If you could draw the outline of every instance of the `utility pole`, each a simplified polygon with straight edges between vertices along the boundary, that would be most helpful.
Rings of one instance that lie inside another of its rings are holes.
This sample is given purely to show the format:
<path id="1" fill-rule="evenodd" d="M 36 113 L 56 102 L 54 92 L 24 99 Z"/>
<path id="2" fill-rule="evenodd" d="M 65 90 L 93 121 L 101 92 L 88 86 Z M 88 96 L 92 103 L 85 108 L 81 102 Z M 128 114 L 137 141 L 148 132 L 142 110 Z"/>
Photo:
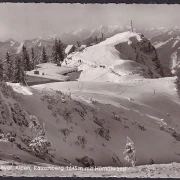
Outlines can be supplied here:
<path id="1" fill-rule="evenodd" d="M 133 28 L 132 19 L 131 22 L 131 30 L 133 33 Z"/>
<path id="2" fill-rule="evenodd" d="M 103 38 L 104 36 L 102 32 L 101 31 L 102 40 L 103 42 Z"/>

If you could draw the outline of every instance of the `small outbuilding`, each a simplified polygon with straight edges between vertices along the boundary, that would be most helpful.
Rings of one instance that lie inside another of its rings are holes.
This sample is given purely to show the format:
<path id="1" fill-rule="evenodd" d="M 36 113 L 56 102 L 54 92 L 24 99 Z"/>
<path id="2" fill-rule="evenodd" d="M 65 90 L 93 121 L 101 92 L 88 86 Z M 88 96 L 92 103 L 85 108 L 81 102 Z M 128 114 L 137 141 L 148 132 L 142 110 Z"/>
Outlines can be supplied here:
<path id="1" fill-rule="evenodd" d="M 83 51 L 87 46 L 88 45 L 82 45 L 79 47 L 79 51 Z"/>
<path id="2" fill-rule="evenodd" d="M 73 52 L 76 50 L 74 49 L 76 49 L 74 45 L 68 45 L 65 50 L 65 54 L 68 55 Z"/>

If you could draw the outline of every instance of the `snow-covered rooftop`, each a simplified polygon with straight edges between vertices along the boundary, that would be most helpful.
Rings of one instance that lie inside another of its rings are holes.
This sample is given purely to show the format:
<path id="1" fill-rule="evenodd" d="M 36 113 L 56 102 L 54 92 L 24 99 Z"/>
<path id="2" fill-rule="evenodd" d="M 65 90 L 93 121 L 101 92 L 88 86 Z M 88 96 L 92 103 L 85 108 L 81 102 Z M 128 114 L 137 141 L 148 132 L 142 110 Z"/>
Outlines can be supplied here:
<path id="1" fill-rule="evenodd" d="M 75 45 L 68 45 L 65 50 L 65 52 L 67 55 L 70 51 L 74 46 Z"/>

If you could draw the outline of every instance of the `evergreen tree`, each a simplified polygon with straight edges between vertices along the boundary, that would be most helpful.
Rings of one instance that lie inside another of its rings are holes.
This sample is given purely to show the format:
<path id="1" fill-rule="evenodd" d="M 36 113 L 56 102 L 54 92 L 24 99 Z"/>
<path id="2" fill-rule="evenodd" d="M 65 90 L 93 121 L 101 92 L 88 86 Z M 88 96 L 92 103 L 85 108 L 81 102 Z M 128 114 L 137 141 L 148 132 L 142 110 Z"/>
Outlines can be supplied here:
<path id="1" fill-rule="evenodd" d="M 126 160 L 131 163 L 133 167 L 134 167 L 137 161 L 136 156 L 135 155 L 136 151 L 134 147 L 134 143 L 132 141 L 128 136 L 127 139 L 125 149 L 123 153 L 124 154 L 126 154 L 125 160 Z"/>
<path id="2" fill-rule="evenodd" d="M 48 56 L 47 56 L 45 47 L 43 47 L 41 57 L 41 62 L 43 63 L 47 63 L 48 61 Z"/>
<path id="3" fill-rule="evenodd" d="M 25 79 L 25 75 L 23 65 L 23 63 L 20 57 L 17 57 L 15 61 L 14 74 L 14 78 L 13 82 L 16 83 L 22 83 L 20 84 L 26 85 Z"/>
<path id="4" fill-rule="evenodd" d="M 102 33 L 101 33 L 101 38 L 102 42 L 104 38 L 104 34 Z"/>
<path id="5" fill-rule="evenodd" d="M 35 69 L 36 61 L 35 63 L 36 60 L 34 50 L 34 48 L 31 48 L 31 70 L 34 70 Z"/>
<path id="6" fill-rule="evenodd" d="M 77 41 L 77 47 L 80 47 L 81 46 L 79 41 Z"/>
<path id="7" fill-rule="evenodd" d="M 3 74 L 4 72 L 2 60 L 0 60 L 0 80 L 1 82 L 4 78 L 3 79 L 4 75 Z"/>
<path id="8" fill-rule="evenodd" d="M 65 55 L 64 50 L 64 46 L 60 39 L 59 38 L 58 45 L 58 53 L 59 61 L 62 62 L 63 62 Z"/>
<path id="9" fill-rule="evenodd" d="M 96 35 L 94 40 L 96 44 L 98 43 L 98 39 Z"/>
<path id="10" fill-rule="evenodd" d="M 58 64 L 64 60 L 65 53 L 64 52 L 64 46 L 60 39 L 59 40 L 55 39 L 54 45 L 53 48 L 52 59 L 54 63 Z"/>
<path id="11" fill-rule="evenodd" d="M 26 71 L 30 71 L 31 69 L 31 64 L 28 52 L 25 46 L 23 44 L 22 51 L 22 59 L 25 72 Z"/>
<path id="12" fill-rule="evenodd" d="M 52 60 L 54 63 L 58 63 L 58 43 L 57 39 L 55 39 L 53 47 L 52 58 Z"/>
<path id="13" fill-rule="evenodd" d="M 12 72 L 13 70 L 12 61 L 11 61 L 9 52 L 7 52 L 5 58 L 3 70 L 4 68 L 4 71 L 3 76 L 5 81 L 11 81 L 12 79 Z"/>

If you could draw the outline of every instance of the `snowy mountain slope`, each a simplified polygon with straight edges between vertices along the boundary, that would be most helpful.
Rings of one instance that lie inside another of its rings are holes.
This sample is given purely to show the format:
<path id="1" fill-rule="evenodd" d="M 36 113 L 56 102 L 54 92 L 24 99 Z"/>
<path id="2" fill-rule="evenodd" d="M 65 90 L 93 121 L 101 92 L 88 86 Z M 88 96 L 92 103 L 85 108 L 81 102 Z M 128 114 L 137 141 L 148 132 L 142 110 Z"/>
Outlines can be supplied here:
<path id="1" fill-rule="evenodd" d="M 7 87 L 1 89 L 2 114 L 0 128 L 6 136 L 7 133 L 12 134 L 15 139 L 14 143 L 14 147 L 20 148 L 26 153 L 20 152 L 16 154 L 23 160 L 29 160 L 31 155 L 37 158 L 28 145 L 31 140 L 37 136 L 37 132 L 29 126 L 32 120 L 31 115 L 36 116 L 39 123 L 44 124 L 46 137 L 51 144 L 52 151 L 40 158 L 48 163 L 63 164 L 63 163 L 82 166 L 94 165 L 109 166 L 130 166 L 124 159 L 123 153 L 127 135 L 134 141 L 137 151 L 138 165 L 149 163 L 151 159 L 157 163 L 180 162 L 178 154 L 180 146 L 179 136 L 180 136 L 179 108 L 180 104 L 175 84 L 176 78 L 146 79 L 135 79 L 134 76 L 127 76 L 125 80 L 117 84 L 113 83 L 97 82 L 68 82 L 52 83 L 25 88 L 18 85 L 9 83 L 16 92 L 19 92 L 18 96 L 11 90 L 7 91 Z M 1 157 L 6 157 L 6 150 L 1 148 Z M 115 115 L 120 118 L 115 119 Z M 8 97 L 5 93 L 9 93 Z M 11 145 L 11 140 L 8 140 Z"/>
<path id="2" fill-rule="evenodd" d="M 62 105 L 57 105 L 55 101 L 53 100 L 52 107 L 52 113 L 56 113 L 55 119 L 50 121 L 46 111 L 34 113 L 42 120 L 44 115 L 47 119 L 46 123 L 48 123 L 47 128 L 49 138 L 53 144 L 58 138 L 59 145 L 55 145 L 59 150 L 67 159 L 75 164 L 77 163 L 75 159 L 80 157 L 87 156 L 93 159 L 96 165 L 101 165 L 105 166 L 109 165 L 116 166 L 128 165 L 124 160 L 123 150 L 124 148 L 126 136 L 131 137 L 137 150 L 138 165 L 149 163 L 151 157 L 156 163 L 179 162 L 179 157 L 177 154 L 180 148 L 179 137 L 180 130 L 179 115 L 178 109 L 180 105 L 177 94 L 174 90 L 176 86 L 174 85 L 175 78 L 163 78 L 161 79 L 141 79 L 137 80 L 133 79 L 125 79 L 127 80 L 117 84 L 111 83 L 97 83 L 87 82 L 53 83 L 45 85 L 40 85 L 34 86 L 35 89 L 53 94 L 57 91 L 68 92 L 72 94 L 73 102 L 69 101 L 67 103 L 67 110 L 70 114 L 67 118 L 65 123 L 58 115 L 58 107 L 62 109 Z M 58 131 L 58 126 L 62 128 L 66 128 L 71 131 L 65 137 L 54 132 Z M 80 138 L 75 138 L 79 136 L 84 137 L 83 144 L 76 142 Z M 79 116 L 74 108 L 76 107 L 81 112 Z M 35 105 L 39 104 L 43 109 L 42 103 L 36 101 Z M 31 107 L 31 111 L 34 111 L 39 108 L 35 107 Z M 119 116 L 119 120 L 114 119 L 115 114 Z M 102 128 L 102 132 L 97 130 L 98 128 Z M 60 140 L 64 137 L 64 142 Z M 29 99 L 28 95 L 25 100 Z M 55 108 L 53 104 L 56 104 Z"/>
<path id="3" fill-rule="evenodd" d="M 179 70 L 178 65 L 179 61 L 179 57 L 180 37 L 180 30 L 179 28 L 175 28 L 172 30 L 170 30 L 163 34 L 158 36 L 151 39 L 152 44 L 156 47 L 159 59 L 163 68 L 163 71 L 166 77 L 167 76 L 177 75 Z"/>
<path id="4" fill-rule="evenodd" d="M 96 45 L 87 48 L 82 52 L 73 53 L 69 55 L 66 59 L 69 66 L 73 65 L 81 61 L 78 68 L 79 70 L 83 70 L 79 79 L 79 80 L 84 81 L 91 81 L 94 79 L 99 79 L 96 81 L 104 81 L 105 78 L 107 82 L 108 81 L 118 81 L 120 78 L 120 76 L 129 75 L 136 75 L 146 77 L 159 77 L 164 74 L 162 74 L 161 69 L 155 48 L 151 45 L 150 41 L 146 39 L 143 35 L 137 33 L 129 32 L 125 32 L 116 35 Z"/>

